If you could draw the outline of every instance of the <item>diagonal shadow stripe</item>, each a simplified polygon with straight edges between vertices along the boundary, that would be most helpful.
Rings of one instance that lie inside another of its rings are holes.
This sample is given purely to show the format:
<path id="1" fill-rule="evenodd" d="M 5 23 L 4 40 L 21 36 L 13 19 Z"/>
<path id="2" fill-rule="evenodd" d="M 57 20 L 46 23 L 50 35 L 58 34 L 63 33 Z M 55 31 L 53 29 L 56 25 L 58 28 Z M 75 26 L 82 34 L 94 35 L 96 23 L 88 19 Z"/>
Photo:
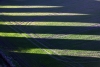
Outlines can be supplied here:
<path id="1" fill-rule="evenodd" d="M 41 46 L 41 45 L 34 40 L 35 39 L 46 45 L 48 47 L 49 47 L 49 49 L 57 49 L 61 50 L 59 49 L 63 50 L 64 48 L 64 51 L 67 51 L 67 49 L 72 50 L 80 50 L 95 51 L 100 51 L 100 44 L 99 46 L 100 42 L 99 40 L 82 40 L 68 39 L 48 39 L 44 38 L 46 39 L 40 38 L 27 38 L 31 40 L 38 45 L 42 47 L 40 48 L 43 48 L 48 49 L 48 48 Z M 13 46 L 9 45 L 8 48 L 13 47 L 16 49 L 17 48 L 23 48 L 21 49 L 27 48 L 25 49 L 38 48 L 36 46 L 32 46 L 32 44 L 28 41 L 27 40 L 25 37 L 0 37 L 0 39 L 5 40 L 6 42 L 6 40 L 10 42 L 10 44 L 11 42 Z M 15 44 L 16 47 L 14 47 Z"/>
<path id="2" fill-rule="evenodd" d="M 99 31 L 100 29 L 99 30 L 100 27 L 98 26 L 88 26 L 90 27 L 86 26 L 87 27 L 83 26 L 42 26 L 28 25 L 0 25 L 1 30 L 0 31 L 3 32 L 13 32 L 11 33 L 15 32 L 13 30 L 11 31 L 7 30 L 7 26 L 11 26 L 14 27 L 14 26 L 19 28 L 26 32 L 27 33 L 32 33 L 45 34 L 78 34 L 91 35 L 100 35 Z M 24 32 L 19 32 L 22 33 Z M 5 27 L 5 31 L 4 29 Z"/>

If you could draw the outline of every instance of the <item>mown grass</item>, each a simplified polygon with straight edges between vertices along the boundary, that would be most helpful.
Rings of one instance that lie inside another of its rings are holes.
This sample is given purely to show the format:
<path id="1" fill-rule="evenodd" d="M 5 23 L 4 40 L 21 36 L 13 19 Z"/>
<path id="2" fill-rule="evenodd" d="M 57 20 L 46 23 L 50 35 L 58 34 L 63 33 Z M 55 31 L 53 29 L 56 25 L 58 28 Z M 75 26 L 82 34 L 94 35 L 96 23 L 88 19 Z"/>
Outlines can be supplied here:
<path id="1" fill-rule="evenodd" d="M 66 63 L 66 60 L 63 65 L 62 59 L 63 61 L 64 59 L 60 58 L 63 57 L 66 58 L 68 58 L 65 56 L 71 56 L 88 57 L 94 57 L 99 58 L 99 55 L 97 55 L 99 51 L 98 52 L 97 46 L 95 47 L 93 47 L 95 42 L 98 42 L 100 38 L 99 35 L 93 35 L 89 35 L 88 33 L 91 32 L 91 34 L 93 33 L 97 33 L 98 32 L 94 30 L 99 30 L 97 29 L 83 32 L 86 33 L 88 34 L 87 35 L 85 33 L 85 35 L 80 33 L 78 34 L 41 34 L 27 33 L 29 34 L 25 33 L 25 32 L 30 31 L 37 29 L 38 28 L 28 28 L 26 24 L 26 28 L 23 28 L 28 30 L 24 30 L 23 29 L 20 25 L 19 29 L 16 25 L 16 22 L 12 22 L 14 23 L 12 24 L 8 22 L 6 22 L 7 24 L 5 25 L 12 25 L 14 24 L 13 28 L 17 30 L 22 33 L 20 33 L 16 32 L 9 27 L 7 27 L 6 31 L 11 31 L 10 33 L 6 32 L 6 33 L 1 32 L 0 35 L 1 37 L 6 38 L 6 40 L 10 41 L 13 45 L 11 45 L 13 48 L 14 49 L 10 51 L 13 52 L 17 54 L 23 59 L 27 61 L 27 63 L 31 65 L 31 66 L 35 66 L 34 65 L 38 67 L 39 62 L 41 66 L 41 63 L 46 66 L 51 67 L 51 66 L 53 67 L 57 66 L 58 67 L 64 67 L 61 65 L 67 66 L 65 65 L 75 64 L 74 62 L 71 63 L 69 62 Z M 75 23 L 77 27 L 78 25 L 81 26 L 85 25 L 87 26 L 91 26 L 96 24 L 90 23 L 82 23 L 82 25 L 78 23 L 79 24 Z M 84 65 L 89 66 L 90 64 L 88 63 L 84 64 L 85 61 L 83 60 L 77 61 L 74 57 L 74 60 L 73 61 L 78 62 Z M 51 54 L 52 56 L 57 58 L 61 60 L 60 61 L 56 60 L 48 55 L 49 54 L 45 52 L 45 51 L 49 52 L 50 56 Z M 47 47 L 44 46 L 39 43 L 35 40 L 34 39 L 40 40 L 39 41 L 47 46 Z M 27 38 L 33 42 L 36 44 L 33 44 L 26 39 Z M 29 24 L 31 25 L 33 24 L 33 26 L 36 25 L 34 26 L 38 25 L 38 23 L 34 24 L 33 23 Z M 54 25 L 58 25 L 56 23 L 52 23 L 51 26 L 54 24 Z M 39 23 L 40 26 L 44 24 L 42 23 Z M 69 24 L 72 24 L 70 23 L 66 24 L 65 26 L 69 25 L 70 26 Z M 35 45 L 40 45 L 38 46 L 42 48 L 39 48 Z M 90 47 L 88 47 L 88 45 L 93 45 Z M 50 27 L 49 29 L 47 28 L 46 30 L 50 30 Z M 41 41 L 42 37 L 44 41 Z M 61 57 L 58 57 L 57 55 L 60 55 Z M 24 23 L 20 24 L 23 26 Z M 21 30 L 25 31 L 23 33 Z M 78 65 L 76 62 L 76 67 Z M 98 47 L 100 46 L 97 43 Z M 49 22 L 47 25 L 49 26 Z M 45 26 L 46 24 L 44 22 Z M 48 46 L 49 48 L 49 49 L 47 48 Z M 31 35 L 33 36 L 28 36 Z M 33 60 L 35 59 L 36 61 Z M 53 64 L 55 65 L 50 65 Z M 92 61 L 94 61 L 93 59 Z M 2 25 L 2 22 L 1 23 Z M 62 23 L 63 25 L 63 22 Z M 77 29 L 76 30 L 77 32 Z"/>
<path id="2" fill-rule="evenodd" d="M 1 10 L 3 8 L 5 9 L 11 9 L 11 12 L 8 10 L 8 12 L 4 10 L 4 12 L 0 13 L 0 14 L 4 19 L 5 23 L 1 21 L 0 24 L 0 35 L 1 39 L 5 42 L 6 45 L 2 45 L 2 48 L 6 49 L 13 58 L 19 62 L 22 67 L 67 67 L 96 67 L 100 66 L 99 64 L 100 60 L 100 45 L 99 47 L 100 41 L 100 32 L 99 34 L 100 29 L 98 20 L 99 12 L 98 12 L 95 11 L 94 13 L 92 9 L 96 10 L 95 9 L 95 6 L 91 7 L 89 6 L 94 5 L 93 2 L 94 1 L 86 1 L 84 0 L 84 2 L 80 1 L 69 1 L 65 3 L 63 2 L 65 1 L 45 1 L 45 3 L 41 1 L 35 1 L 36 3 L 34 3 L 36 5 L 37 2 L 40 5 L 40 4 L 43 6 L 33 6 L 33 1 L 31 0 L 29 1 L 24 1 L 20 3 L 17 3 L 13 1 L 15 3 L 9 3 L 15 5 L 15 6 L 11 5 L 13 6 L 8 5 L 6 6 L 0 6 Z M 45 6 L 48 5 L 58 5 L 60 6 Z M 89 4 L 85 6 L 83 5 L 87 3 L 89 3 Z M 21 6 L 17 6 L 15 4 L 19 5 L 23 5 Z M 25 4 L 28 4 L 26 7 Z M 44 7 L 43 5 L 44 3 L 45 5 Z M 100 8 L 96 9 L 98 11 L 98 10 Z M 28 6 L 30 5 L 31 3 L 31 6 Z"/>
<path id="3" fill-rule="evenodd" d="M 7 52 L 11 53 L 9 52 L 13 53 L 11 52 L 16 53 L 18 53 L 18 56 L 23 60 L 28 64 L 29 64 L 30 67 L 35 67 L 33 66 L 38 67 L 42 65 L 50 67 L 57 66 L 57 67 L 66 66 L 65 64 L 64 64 L 60 61 L 58 61 L 48 55 L 48 53 L 47 53 L 42 49 L 33 44 L 29 41 L 27 40 L 25 36 L 28 35 L 24 33 L 23 35 L 15 31 L 8 26 L 6 26 L 6 28 L 1 28 L 2 31 L 5 29 L 5 31 L 9 31 L 4 33 L 3 32 L 0 34 L 1 38 L 6 42 L 4 43 L 8 46 L 6 46 L 7 50 L 6 48 L 7 51 Z M 52 54 L 52 52 L 48 49 L 44 49 L 50 53 L 51 56 Z M 35 41 L 33 39 L 32 42 L 36 43 L 38 45 L 40 44 Z M 0 23 L 4 24 L 2 23 L 6 24 L 4 22 L 0 22 Z M 11 31 L 11 32 L 15 32 L 13 33 L 7 33 Z M 2 48 L 6 49 L 5 48 L 5 47 L 2 46 Z M 47 56 L 44 55 L 45 53 L 46 55 Z M 40 57 L 37 57 L 38 55 Z M 53 64 L 55 65 L 50 65 Z M 35 56 L 36 54 L 37 56 Z M 11 44 L 8 44 L 9 43 Z"/>

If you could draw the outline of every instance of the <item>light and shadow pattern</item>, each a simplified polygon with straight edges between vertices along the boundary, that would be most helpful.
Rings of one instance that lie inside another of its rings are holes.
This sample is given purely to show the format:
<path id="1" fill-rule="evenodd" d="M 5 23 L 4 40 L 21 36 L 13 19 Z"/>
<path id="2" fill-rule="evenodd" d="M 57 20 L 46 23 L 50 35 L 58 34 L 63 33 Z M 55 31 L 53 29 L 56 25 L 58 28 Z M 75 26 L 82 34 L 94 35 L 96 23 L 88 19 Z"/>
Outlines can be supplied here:
<path id="1" fill-rule="evenodd" d="M 10 56 L 18 62 L 21 67 L 100 67 L 100 20 L 100 2 L 97 0 L 81 0 L 77 1 L 73 0 L 49 0 L 51 1 L 43 0 L 8 0 L 0 1 L 0 48 L 3 49 L 8 52 Z"/>

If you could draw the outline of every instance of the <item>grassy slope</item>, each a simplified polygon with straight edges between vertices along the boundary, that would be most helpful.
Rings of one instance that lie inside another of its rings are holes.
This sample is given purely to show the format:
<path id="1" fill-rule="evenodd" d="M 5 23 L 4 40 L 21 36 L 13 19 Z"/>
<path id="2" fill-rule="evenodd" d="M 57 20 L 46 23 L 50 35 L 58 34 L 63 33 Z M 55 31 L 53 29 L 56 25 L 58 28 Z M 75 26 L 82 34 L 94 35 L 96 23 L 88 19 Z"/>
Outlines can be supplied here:
<path id="1" fill-rule="evenodd" d="M 85 41 L 86 40 L 97 40 L 97 41 L 99 40 L 99 36 L 87 35 L 81 36 L 83 35 L 70 35 L 72 34 L 67 35 L 63 35 L 57 34 L 59 35 L 40 34 L 36 34 L 42 38 L 48 37 L 48 36 L 52 38 L 50 40 L 48 39 L 46 40 L 48 43 L 42 42 L 51 48 L 55 48 L 57 49 L 52 49 L 52 50 L 57 52 L 61 55 L 63 56 L 61 57 L 67 57 L 68 59 L 67 55 L 70 56 L 77 56 L 88 57 L 98 57 L 99 59 L 98 52 L 100 51 L 94 51 L 92 50 L 97 50 L 96 48 L 98 47 L 91 47 L 91 48 L 89 47 L 87 48 L 84 46 L 82 46 L 82 48 L 81 46 L 82 44 L 85 45 L 93 45 L 90 43 L 93 43 L 93 41 L 87 41 L 87 44 Z M 37 65 L 39 64 L 41 65 L 43 64 L 45 66 L 49 66 L 51 67 L 51 64 L 55 63 L 54 64 L 52 67 L 55 65 L 57 65 L 57 67 L 62 67 L 62 65 L 65 65 L 61 63 L 60 65 L 59 61 L 54 61 L 54 59 L 47 55 L 47 53 L 36 46 L 28 41 L 25 37 L 25 36 L 31 40 L 35 43 L 39 45 L 40 45 L 40 48 L 41 46 L 43 50 L 44 49 L 46 48 L 42 46 L 41 45 L 32 39 L 31 38 L 31 37 L 26 34 L 22 32 L 22 34 L 18 33 L 13 30 L 10 29 L 12 28 L 7 27 L 6 29 L 5 27 L 5 31 L 11 31 L 10 33 L 6 32 L 7 33 L 1 33 L 0 36 L 3 36 L 4 40 L 6 37 L 6 41 L 7 40 L 14 45 L 9 46 L 10 49 L 11 47 L 14 48 L 10 51 L 14 52 L 13 51 L 16 53 L 17 51 L 18 56 L 19 56 L 23 57 L 21 58 L 27 61 L 27 63 L 33 66 L 34 66 L 35 63 L 36 65 L 38 67 Z M 91 64 L 89 63 L 83 63 L 86 62 L 86 61 L 82 60 L 78 61 L 81 58 L 79 58 L 76 60 L 76 59 L 72 57 L 70 58 L 73 58 L 74 61 L 76 61 L 82 64 L 85 66 L 85 65 L 88 66 Z M 91 33 L 96 33 L 98 29 L 94 29 L 96 30 L 87 31 L 84 33 L 93 32 Z M 57 55 L 54 55 L 53 54 L 50 49 L 46 49 L 48 51 L 52 54 L 52 56 L 56 56 Z M 95 61 L 95 59 L 93 59 L 89 58 L 91 59 L 89 60 L 88 59 L 87 62 L 89 61 Z M 68 65 L 73 64 L 73 62 L 72 60 L 72 63 L 66 63 L 66 65 L 67 65 L 70 66 Z M 75 40 L 71 41 L 73 40 L 65 40 L 68 39 L 78 39 L 74 41 Z M 69 45 L 64 45 L 67 43 L 68 41 L 68 44 L 71 44 Z M 56 40 L 57 38 L 59 39 L 63 39 L 59 41 L 60 40 Z M 78 48 L 79 46 L 83 50 L 80 50 L 80 48 Z M 94 64 L 98 64 L 96 61 Z M 2 28 L 0 29 L 4 29 L 2 25 Z M 63 50 L 58 50 L 60 49 L 65 49 Z M 37 38 L 35 35 L 34 38 Z M 73 49 L 71 50 L 67 50 L 69 49 Z M 66 46 L 64 47 L 61 46 L 63 45 L 63 46 Z M 52 35 L 54 37 L 51 37 Z M 49 42 L 51 44 L 48 44 Z M 76 50 L 73 50 L 74 48 Z M 67 23 L 66 26 L 68 25 Z M 84 40 L 82 41 L 79 40 Z M 72 45 L 74 46 L 69 46 Z M 21 28 L 22 28 L 21 26 L 20 30 Z M 27 27 L 26 29 L 28 29 Z M 29 30 L 31 30 L 30 28 Z M 18 31 L 20 32 L 22 31 Z M 84 44 L 83 42 L 84 42 L 85 42 Z M 60 44 L 61 43 L 62 45 L 61 45 Z M 85 47 L 84 49 L 83 47 Z M 66 49 L 67 47 L 68 49 Z M 35 62 L 34 60 L 35 58 Z M 59 66 L 58 64 L 59 62 Z M 77 65 L 76 63 L 75 65 Z M 52 39 L 53 38 L 55 39 Z M 95 44 L 95 41 L 94 42 Z M 52 45 L 54 46 L 51 46 Z M 58 46 L 55 46 L 56 45 Z M 91 50 L 88 50 L 89 49 Z"/>
<path id="2" fill-rule="evenodd" d="M 56 56 L 57 54 L 52 53 L 52 51 L 51 50 L 55 51 L 55 52 L 60 54 L 66 61 L 65 57 L 67 58 L 71 58 L 74 61 L 69 61 L 71 62 L 70 63 L 66 63 L 67 66 L 69 66 L 73 65 L 77 67 L 79 66 L 80 67 L 76 62 L 74 63 L 72 62 L 75 61 L 82 64 L 86 67 L 96 67 L 96 65 L 99 66 L 100 51 L 99 47 L 100 48 L 99 44 L 100 44 L 99 39 L 100 41 L 99 30 L 100 32 L 99 25 L 99 18 L 98 20 L 99 14 L 99 9 L 97 6 L 93 6 L 94 4 L 97 5 L 99 3 L 88 0 L 89 1 L 84 0 L 83 2 L 79 1 L 71 1 L 65 2 L 60 0 L 58 1 L 49 1 L 51 2 L 45 1 L 45 3 L 41 1 L 35 1 L 35 4 L 32 0 L 24 2 L 20 1 L 22 3 L 12 1 L 14 2 L 13 3 L 9 2 L 12 4 L 22 5 L 27 4 L 38 5 L 36 4 L 43 5 L 56 5 L 63 6 L 63 8 L 41 9 L 33 9 L 33 8 L 29 10 L 30 9 L 18 9 L 20 10 L 15 9 L 10 11 L 19 12 L 19 13 L 13 13 L 13 16 L 11 13 L 7 14 L 8 13 L 2 13 L 5 15 L 4 18 L 9 21 L 15 21 L 17 22 L 13 22 L 18 28 L 23 30 L 25 32 L 31 33 L 34 38 L 35 40 L 35 38 L 39 41 L 40 41 L 44 44 L 50 48 L 50 49 L 48 49 L 42 46 L 38 43 L 32 39 L 31 39 L 32 37 L 26 35 L 28 34 L 23 33 L 23 35 L 27 36 L 27 37 L 44 49 L 48 50 L 52 55 L 52 56 Z M 43 51 L 39 48 L 25 39 L 25 37 L 18 33 L 16 35 L 16 32 L 10 28 L 5 25 L 6 26 L 1 25 L 1 31 L 0 35 L 3 36 L 2 39 L 7 40 L 13 45 L 9 46 L 6 47 L 12 48 L 12 50 L 8 49 L 13 52 L 22 58 L 22 59 L 27 60 L 28 64 L 32 65 L 32 66 L 36 65 L 38 67 L 41 65 L 43 65 L 49 67 L 63 67 L 66 65 L 61 62 L 55 60 L 47 55 L 47 53 Z M 71 14 L 63 15 L 57 15 L 57 12 L 66 12 L 75 13 L 79 14 L 80 13 L 85 14 L 86 12 L 86 15 L 76 15 L 68 16 Z M 20 12 L 26 12 L 24 11 L 29 12 L 33 12 L 31 11 L 37 12 L 45 12 L 39 14 L 37 13 L 34 14 L 30 13 L 29 14 L 27 13 L 23 15 L 19 14 Z M 50 12 L 53 14 L 47 13 L 49 14 L 45 13 L 46 10 L 46 12 Z M 28 25 L 27 24 L 26 26 L 27 22 L 31 22 Z M 41 38 L 43 38 L 45 39 L 41 41 Z M 19 27 L 17 24 L 15 23 L 19 23 Z M 19 32 L 23 32 L 21 31 L 17 29 Z M 56 14 L 54 13 L 51 12 L 56 12 Z M 1 24 L 4 24 L 2 21 Z M 94 26 L 97 25 L 98 25 L 98 27 Z M 36 33 L 36 35 L 32 34 L 35 33 Z M 6 32 L 6 33 L 4 32 L 5 30 Z M 97 11 L 92 11 L 95 10 Z M 24 22 L 19 22 L 22 21 Z M 11 25 L 10 23 L 9 26 Z M 89 29 L 91 30 L 86 30 Z M 8 33 L 7 35 L 5 34 Z M 69 35 L 66 34 L 68 33 Z M 89 62 L 92 61 L 91 63 Z M 87 3 L 89 4 L 86 4 Z M 20 26 L 21 25 L 23 26 Z M 13 32 L 15 33 L 12 33 Z M 44 42 L 45 41 L 47 42 Z M 83 58 L 80 58 L 81 57 Z M 95 58 L 92 58 L 93 57 Z M 67 60 L 68 62 L 68 59 Z M 92 64 L 94 65 L 91 65 Z"/>
<path id="3" fill-rule="evenodd" d="M 45 51 L 39 48 L 27 40 L 24 36 L 19 33 L 14 31 L 14 30 L 7 26 L 4 28 L 3 29 L 3 24 L 0 28 L 1 31 L 5 31 L 3 30 L 8 31 L 3 34 L 0 34 L 1 36 L 1 40 L 2 38 L 4 42 L 5 40 L 6 47 L 1 46 L 3 47 L 1 48 L 5 48 L 3 49 L 7 48 L 7 51 L 11 52 L 11 54 L 14 58 L 15 56 L 13 54 L 14 51 L 19 57 L 18 58 L 20 58 L 31 67 L 35 67 L 33 66 L 37 67 L 41 67 L 42 65 L 48 67 L 59 67 L 63 66 L 63 67 L 66 65 L 64 64 L 60 61 L 58 61 L 49 56 Z M 9 31 L 14 32 L 18 34 L 11 34 L 7 32 L 11 32 Z M 36 43 L 33 39 L 33 43 L 34 41 L 37 45 L 39 43 Z M 5 24 L 4 22 L 0 22 L 0 23 Z M 17 60 L 19 59 L 15 59 Z M 7 33 L 9 34 L 6 34 Z M 14 37 L 11 37 L 12 36 Z"/>

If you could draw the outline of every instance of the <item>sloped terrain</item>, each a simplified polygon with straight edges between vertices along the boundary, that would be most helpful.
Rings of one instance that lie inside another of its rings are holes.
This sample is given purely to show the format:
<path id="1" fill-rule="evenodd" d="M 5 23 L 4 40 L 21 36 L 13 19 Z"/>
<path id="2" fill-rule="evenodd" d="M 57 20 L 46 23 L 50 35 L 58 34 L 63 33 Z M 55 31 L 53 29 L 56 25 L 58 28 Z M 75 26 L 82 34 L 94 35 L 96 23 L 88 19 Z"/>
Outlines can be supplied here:
<path id="1" fill-rule="evenodd" d="M 100 67 L 100 35 L 100 9 L 100 2 L 95 0 L 54 0 L 56 1 L 52 0 L 48 1 L 49 0 L 16 0 L 5 0 L 0 2 L 0 40 L 1 42 L 0 47 L 8 52 L 14 60 L 18 61 L 19 65 L 20 65 L 23 67 Z"/>

